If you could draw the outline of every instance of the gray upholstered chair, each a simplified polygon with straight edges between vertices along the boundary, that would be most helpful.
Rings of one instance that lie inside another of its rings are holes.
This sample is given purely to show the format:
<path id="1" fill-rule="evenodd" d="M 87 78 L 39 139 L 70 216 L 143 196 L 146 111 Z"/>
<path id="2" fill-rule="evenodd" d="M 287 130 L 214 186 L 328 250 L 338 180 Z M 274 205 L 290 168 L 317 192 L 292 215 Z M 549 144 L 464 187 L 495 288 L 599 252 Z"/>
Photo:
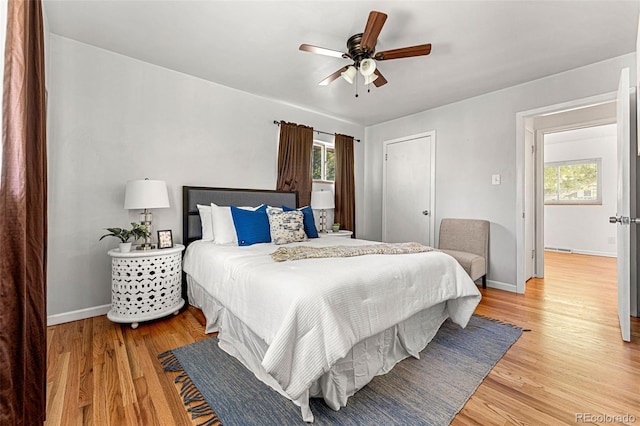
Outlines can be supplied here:
<path id="1" fill-rule="evenodd" d="M 488 258 L 490 222 L 485 220 L 445 218 L 441 220 L 439 238 L 439 249 L 455 258 L 469 275 L 473 281 L 482 278 L 482 287 L 486 289 L 486 277 L 488 270 Z"/>

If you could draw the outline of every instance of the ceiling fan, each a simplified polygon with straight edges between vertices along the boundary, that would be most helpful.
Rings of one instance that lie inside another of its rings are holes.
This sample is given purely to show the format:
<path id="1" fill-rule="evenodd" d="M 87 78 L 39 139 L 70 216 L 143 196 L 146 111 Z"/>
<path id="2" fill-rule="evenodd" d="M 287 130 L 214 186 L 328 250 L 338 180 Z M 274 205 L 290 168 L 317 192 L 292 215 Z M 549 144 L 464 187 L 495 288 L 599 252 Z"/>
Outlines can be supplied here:
<path id="1" fill-rule="evenodd" d="M 383 51 L 375 53 L 375 48 L 378 37 L 387 18 L 387 14 L 376 11 L 371 11 L 363 33 L 359 33 L 352 36 L 347 40 L 348 53 L 301 43 L 299 50 L 317 54 L 353 60 L 353 64 L 341 68 L 321 81 L 319 85 L 325 86 L 342 76 L 348 82 L 352 85 L 358 71 L 363 75 L 365 85 L 372 83 L 378 88 L 388 82 L 377 67 L 376 61 L 380 61 L 410 57 L 428 55 L 431 51 L 431 44 L 425 44 Z"/>

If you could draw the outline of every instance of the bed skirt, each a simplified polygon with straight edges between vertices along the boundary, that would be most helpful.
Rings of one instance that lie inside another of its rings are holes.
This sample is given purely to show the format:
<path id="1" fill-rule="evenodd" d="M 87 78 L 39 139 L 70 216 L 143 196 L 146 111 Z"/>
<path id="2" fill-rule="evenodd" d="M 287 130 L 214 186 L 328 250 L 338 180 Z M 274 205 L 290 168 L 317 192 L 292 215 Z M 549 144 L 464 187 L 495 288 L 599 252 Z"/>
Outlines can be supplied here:
<path id="1" fill-rule="evenodd" d="M 400 361 L 410 356 L 419 358 L 419 353 L 433 338 L 442 324 L 449 317 L 445 301 L 418 313 L 404 321 L 358 343 L 341 359 L 309 386 L 307 392 L 297 399 L 292 399 L 272 376 L 267 373 L 261 363 L 268 348 L 268 344 L 258 336 L 210 295 L 191 277 L 187 276 L 189 303 L 195 307 L 201 309 L 206 319 L 205 333 L 218 332 L 219 347 L 242 362 L 256 377 L 293 402 L 301 408 L 302 418 L 308 422 L 314 421 L 309 406 L 309 398 L 323 398 L 327 405 L 336 411 L 347 404 L 347 399 L 377 376 L 388 372 Z"/>

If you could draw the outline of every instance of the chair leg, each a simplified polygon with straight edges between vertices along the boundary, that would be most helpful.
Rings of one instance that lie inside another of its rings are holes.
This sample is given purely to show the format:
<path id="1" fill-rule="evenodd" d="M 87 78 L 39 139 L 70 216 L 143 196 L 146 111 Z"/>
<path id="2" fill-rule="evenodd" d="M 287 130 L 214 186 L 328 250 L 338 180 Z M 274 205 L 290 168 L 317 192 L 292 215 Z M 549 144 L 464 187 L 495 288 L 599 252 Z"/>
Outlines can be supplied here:
<path id="1" fill-rule="evenodd" d="M 486 289 L 486 276 L 485 274 L 482 278 L 482 288 L 485 289 Z"/>

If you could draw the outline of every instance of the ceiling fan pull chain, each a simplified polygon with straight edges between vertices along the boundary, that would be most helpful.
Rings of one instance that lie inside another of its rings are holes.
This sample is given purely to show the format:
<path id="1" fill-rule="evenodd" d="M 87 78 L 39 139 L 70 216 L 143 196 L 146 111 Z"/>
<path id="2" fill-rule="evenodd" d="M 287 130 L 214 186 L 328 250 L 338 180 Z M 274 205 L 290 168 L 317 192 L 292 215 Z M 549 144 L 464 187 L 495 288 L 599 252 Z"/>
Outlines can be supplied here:
<path id="1" fill-rule="evenodd" d="M 355 83 L 355 96 L 357 99 L 358 95 L 358 76 L 356 72 Z"/>

